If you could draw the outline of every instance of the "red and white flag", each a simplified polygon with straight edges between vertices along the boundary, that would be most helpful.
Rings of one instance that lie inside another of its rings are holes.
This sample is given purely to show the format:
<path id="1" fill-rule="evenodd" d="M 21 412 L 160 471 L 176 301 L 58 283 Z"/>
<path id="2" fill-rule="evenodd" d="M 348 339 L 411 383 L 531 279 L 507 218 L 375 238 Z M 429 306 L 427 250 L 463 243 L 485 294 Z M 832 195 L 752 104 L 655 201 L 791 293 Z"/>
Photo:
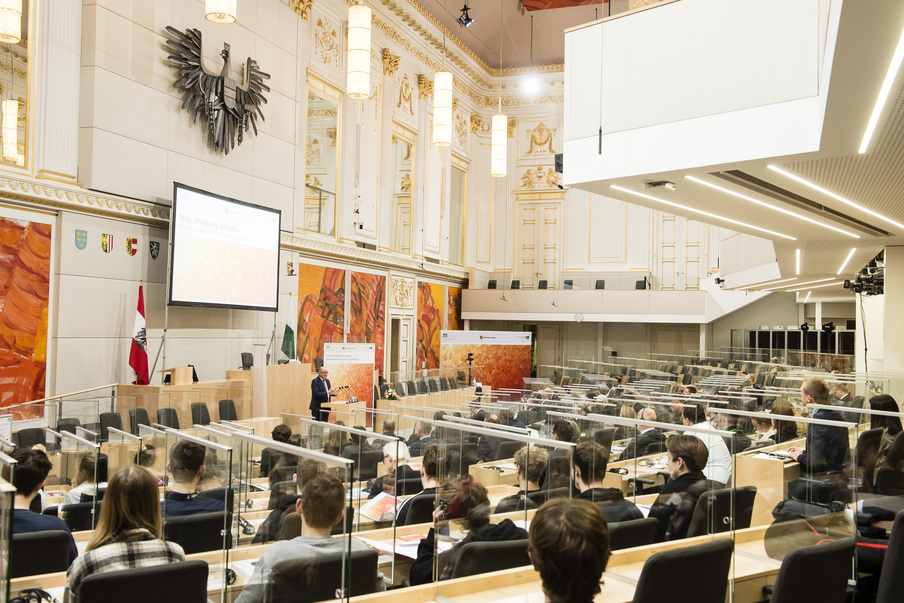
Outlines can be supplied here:
<path id="1" fill-rule="evenodd" d="M 139 284 L 139 294 L 131 347 L 129 361 L 129 365 L 136 373 L 136 379 L 135 383 L 139 385 L 149 385 L 149 377 L 145 314 L 143 294 L 143 286 Z"/>

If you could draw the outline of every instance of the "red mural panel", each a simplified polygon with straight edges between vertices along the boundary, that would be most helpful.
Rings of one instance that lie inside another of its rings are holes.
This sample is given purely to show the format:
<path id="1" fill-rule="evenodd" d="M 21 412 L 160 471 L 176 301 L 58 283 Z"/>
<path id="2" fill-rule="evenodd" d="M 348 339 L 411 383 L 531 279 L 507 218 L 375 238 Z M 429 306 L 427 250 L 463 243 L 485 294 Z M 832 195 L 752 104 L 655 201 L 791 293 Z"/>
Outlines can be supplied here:
<path id="1" fill-rule="evenodd" d="M 296 350 L 300 361 L 313 364 L 315 358 L 323 356 L 323 343 L 343 342 L 345 292 L 344 287 L 346 270 L 319 266 L 300 264 L 299 269 L 299 309 Z"/>
<path id="2" fill-rule="evenodd" d="M 385 327 L 385 302 L 386 276 L 366 273 L 352 272 L 351 277 L 351 290 L 349 326 L 349 342 L 358 343 L 375 343 L 375 369 L 382 376 L 384 367 Z"/>
<path id="3" fill-rule="evenodd" d="M 461 288 L 449 286 L 448 289 L 447 299 L 448 309 L 447 330 L 463 330 L 463 322 L 461 318 Z"/>
<path id="4" fill-rule="evenodd" d="M 46 367 L 47 323 L 50 274 L 51 226 L 32 222 L 0 218 L 0 408 L 44 397 L 44 386 Z M 41 409 L 30 408 L 14 412 L 14 419 L 38 418 L 44 415 Z"/>
<path id="5" fill-rule="evenodd" d="M 418 287 L 417 314 L 417 347 L 416 368 L 434 369 L 439 367 L 440 333 L 442 329 L 444 289 L 443 285 L 419 282 Z"/>

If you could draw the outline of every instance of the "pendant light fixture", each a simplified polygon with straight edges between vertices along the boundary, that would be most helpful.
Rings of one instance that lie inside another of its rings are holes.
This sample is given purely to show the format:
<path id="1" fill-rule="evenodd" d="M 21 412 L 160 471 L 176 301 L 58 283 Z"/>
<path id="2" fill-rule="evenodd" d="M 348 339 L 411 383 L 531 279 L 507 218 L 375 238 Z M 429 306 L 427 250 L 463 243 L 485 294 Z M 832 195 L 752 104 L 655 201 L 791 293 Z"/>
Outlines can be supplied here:
<path id="1" fill-rule="evenodd" d="M 443 71 L 435 73 L 433 102 L 434 106 L 433 141 L 433 145 L 441 147 L 450 146 L 452 138 L 452 113 L 453 77 L 452 73 L 445 70 L 446 49 L 445 25 L 439 24 L 443 29 Z"/>
<path id="2" fill-rule="evenodd" d="M 12 44 L 18 43 L 21 39 L 22 0 L 0 0 L 0 42 Z"/>
<path id="3" fill-rule="evenodd" d="M 533 95 L 537 93 L 540 87 L 540 83 L 534 72 L 533 49 L 533 42 L 534 34 L 533 21 L 534 17 L 532 14 L 530 17 L 530 71 L 526 83 L 526 89 L 527 93 Z"/>
<path id="4" fill-rule="evenodd" d="M 508 120 L 506 115 L 501 112 L 502 97 L 502 54 L 504 26 L 504 22 L 502 18 L 502 9 L 503 3 L 500 2 L 500 51 L 499 55 L 500 59 L 499 67 L 500 89 L 500 94 L 498 106 L 498 113 L 492 117 L 491 126 L 491 177 L 505 177 L 507 174 L 507 128 Z"/>
<path id="5" fill-rule="evenodd" d="M 357 100 L 364 100 L 368 98 L 370 93 L 371 32 L 372 11 L 369 7 L 362 5 L 354 5 L 349 8 L 348 34 L 347 73 L 346 88 L 348 97 Z"/>
<path id="6" fill-rule="evenodd" d="M 237 13 L 236 8 L 237 0 L 205 0 L 205 18 L 211 22 L 223 24 L 235 23 Z"/>

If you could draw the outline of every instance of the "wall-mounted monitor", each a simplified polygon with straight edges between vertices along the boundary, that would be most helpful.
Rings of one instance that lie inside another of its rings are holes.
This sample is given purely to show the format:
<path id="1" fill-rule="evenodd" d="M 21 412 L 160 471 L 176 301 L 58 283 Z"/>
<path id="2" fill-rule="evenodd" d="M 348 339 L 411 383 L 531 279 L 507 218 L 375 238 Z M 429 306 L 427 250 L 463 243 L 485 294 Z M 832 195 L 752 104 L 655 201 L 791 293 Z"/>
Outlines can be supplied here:
<path id="1" fill-rule="evenodd" d="M 171 216 L 169 305 L 179 305 L 276 311 L 278 303 L 278 275 L 281 214 L 279 210 L 259 206 L 200 190 L 175 182 Z"/>

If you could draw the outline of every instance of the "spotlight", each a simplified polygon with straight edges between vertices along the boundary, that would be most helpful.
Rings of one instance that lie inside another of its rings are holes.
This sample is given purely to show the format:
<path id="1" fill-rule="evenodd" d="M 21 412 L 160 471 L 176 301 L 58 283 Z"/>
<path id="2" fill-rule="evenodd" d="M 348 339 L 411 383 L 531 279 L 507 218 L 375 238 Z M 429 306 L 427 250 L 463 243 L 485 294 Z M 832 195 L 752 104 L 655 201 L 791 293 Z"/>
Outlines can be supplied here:
<path id="1" fill-rule="evenodd" d="M 822 325 L 822 331 L 826 333 L 830 333 L 834 331 L 835 327 L 833 322 L 829 322 Z"/>
<path id="2" fill-rule="evenodd" d="M 805 332 L 809 331 L 810 328 L 807 322 L 804 323 L 799 326 L 801 327 L 799 327 L 801 331 Z"/>
<path id="3" fill-rule="evenodd" d="M 460 12 L 462 13 L 457 20 L 460 26 L 466 28 L 471 25 L 475 20 L 469 16 L 469 8 L 466 2 L 464 6 Z"/>

